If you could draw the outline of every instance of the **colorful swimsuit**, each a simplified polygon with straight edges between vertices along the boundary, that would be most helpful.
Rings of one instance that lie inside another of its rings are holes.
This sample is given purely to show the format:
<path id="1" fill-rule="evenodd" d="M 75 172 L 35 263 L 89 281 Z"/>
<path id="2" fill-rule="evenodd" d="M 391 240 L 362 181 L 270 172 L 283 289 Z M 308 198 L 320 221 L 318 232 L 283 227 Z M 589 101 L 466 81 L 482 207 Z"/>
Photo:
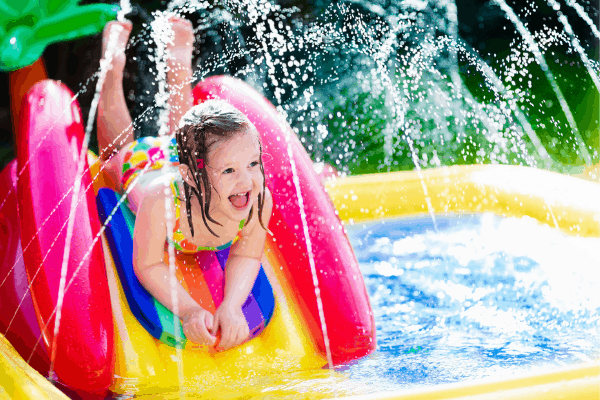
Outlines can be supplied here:
<path id="1" fill-rule="evenodd" d="M 174 180 L 171 184 L 171 188 L 173 193 L 175 209 L 175 224 L 173 234 L 173 245 L 178 250 L 187 253 L 195 253 L 201 251 L 220 251 L 228 248 L 236 242 L 241 236 L 241 231 L 245 223 L 245 219 L 241 220 L 239 225 L 239 229 L 236 237 L 227 243 L 217 247 L 197 246 L 189 242 L 182 233 L 180 229 L 180 218 L 181 214 L 180 199 L 180 194 L 179 187 Z"/>

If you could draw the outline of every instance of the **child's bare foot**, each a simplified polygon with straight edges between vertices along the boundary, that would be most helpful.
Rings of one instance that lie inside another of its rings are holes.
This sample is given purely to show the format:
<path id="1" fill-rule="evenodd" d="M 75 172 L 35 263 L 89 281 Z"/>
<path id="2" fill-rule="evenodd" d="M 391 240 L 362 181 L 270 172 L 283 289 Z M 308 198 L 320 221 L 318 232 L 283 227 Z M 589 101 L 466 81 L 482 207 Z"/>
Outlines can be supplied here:
<path id="1" fill-rule="evenodd" d="M 173 39 L 167 46 L 167 53 L 168 57 L 167 64 L 168 67 L 167 76 L 169 87 L 169 107 L 170 111 L 169 132 L 173 133 L 177 127 L 181 118 L 189 108 L 191 108 L 193 102 L 191 89 L 192 75 L 192 56 L 194 40 L 194 33 L 192 24 L 188 20 L 176 17 L 170 17 L 169 21 L 172 25 Z"/>
<path id="2" fill-rule="evenodd" d="M 101 66 L 107 69 L 98 107 L 98 121 L 97 119 L 99 153 L 100 159 L 107 160 L 111 157 L 124 145 L 133 140 L 132 120 L 128 110 L 123 91 L 122 81 L 125 62 L 125 50 L 132 27 L 131 22 L 123 22 L 111 21 L 104 27 Z"/>
<path id="3" fill-rule="evenodd" d="M 122 73 L 125 65 L 125 50 L 132 28 L 131 22 L 127 21 L 123 22 L 117 21 L 109 21 L 105 27 L 103 32 L 102 49 L 102 59 L 105 62 L 110 61 L 110 71 L 118 73 Z"/>
<path id="4" fill-rule="evenodd" d="M 176 67 L 191 67 L 191 63 L 194 40 L 195 39 L 194 34 L 193 27 L 190 21 L 179 17 L 175 16 L 168 18 L 172 25 L 173 36 L 173 40 L 167 44 L 167 50 L 169 57 L 168 62 L 169 66 Z"/>

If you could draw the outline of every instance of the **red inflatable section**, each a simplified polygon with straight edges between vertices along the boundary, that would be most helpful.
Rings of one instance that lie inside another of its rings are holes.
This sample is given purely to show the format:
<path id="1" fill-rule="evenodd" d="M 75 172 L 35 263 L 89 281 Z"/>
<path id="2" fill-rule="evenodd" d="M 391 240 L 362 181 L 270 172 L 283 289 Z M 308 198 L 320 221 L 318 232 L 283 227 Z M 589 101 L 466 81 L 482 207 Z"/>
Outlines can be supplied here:
<path id="1" fill-rule="evenodd" d="M 193 93 L 197 103 L 210 98 L 218 98 L 226 100 L 248 116 L 260 133 L 264 152 L 267 156 L 264 165 L 268 186 L 273 195 L 275 205 L 269 228 L 273 232 L 277 247 L 289 262 L 286 275 L 296 289 L 295 295 L 303 310 L 304 317 L 322 353 L 325 354 L 324 338 L 318 311 L 317 301 L 295 186 L 292 180 L 292 172 L 288 149 L 288 140 L 299 179 L 315 262 L 333 362 L 337 365 L 362 357 L 372 352 L 376 347 L 374 319 L 363 279 L 355 256 L 334 208 L 313 168 L 311 160 L 289 125 L 282 118 L 271 104 L 247 84 L 231 77 L 212 77 L 196 86 Z"/>
<path id="2" fill-rule="evenodd" d="M 36 312 L 43 336 L 42 346 L 47 346 L 47 354 L 52 354 L 53 333 L 55 320 L 53 314 L 57 304 L 62 262 L 65 248 L 67 226 L 79 155 L 84 135 L 81 113 L 71 91 L 63 84 L 46 80 L 34 85 L 24 100 L 21 111 L 21 141 L 17 144 L 19 169 L 25 168 L 17 183 L 21 218 L 21 243 L 28 243 L 33 237 L 33 242 L 24 254 L 24 258 Z M 57 342 L 54 370 L 60 382 L 76 390 L 99 394 L 105 393 L 112 381 L 114 343 L 112 313 L 101 242 L 92 243 L 100 228 L 91 181 L 86 164 L 78 205 L 76 209 L 74 229 L 68 262 L 67 283 L 74 277 L 74 283 L 65 295 Z M 75 270 L 81 265 L 76 275 Z"/>
<path id="3" fill-rule="evenodd" d="M 32 349 L 41 334 L 29 289 L 29 285 L 22 253 L 22 247 L 20 239 L 20 232 L 19 211 L 16 198 L 17 188 L 17 163 L 15 159 L 0 172 L 0 202 L 2 206 L 0 213 L 0 330 L 24 359 L 29 360 L 29 364 L 41 373 L 46 374 L 51 362 L 44 346 L 38 346 L 36 350 L 32 355 Z"/>

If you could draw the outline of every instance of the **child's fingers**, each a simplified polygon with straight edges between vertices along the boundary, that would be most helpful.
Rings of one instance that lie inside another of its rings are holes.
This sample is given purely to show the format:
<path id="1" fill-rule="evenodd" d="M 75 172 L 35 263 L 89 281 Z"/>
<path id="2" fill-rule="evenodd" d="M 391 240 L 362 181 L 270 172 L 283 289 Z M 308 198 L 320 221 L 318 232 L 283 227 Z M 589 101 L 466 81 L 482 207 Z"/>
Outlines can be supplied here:
<path id="1" fill-rule="evenodd" d="M 203 339 L 202 337 L 197 330 L 194 323 L 188 323 L 184 325 L 184 333 L 188 339 L 192 341 L 193 342 L 200 344 L 205 344 L 203 343 Z"/>
<path id="2" fill-rule="evenodd" d="M 194 342 L 204 345 L 211 345 L 214 339 L 212 341 L 210 335 L 206 329 L 202 321 L 197 320 L 190 324 L 189 331 L 190 334 L 188 338 Z"/>
<path id="3" fill-rule="evenodd" d="M 221 330 L 222 334 L 220 345 L 220 347 L 224 350 L 226 350 L 230 348 L 232 343 L 232 335 L 233 333 L 231 327 L 222 328 Z"/>
<path id="4" fill-rule="evenodd" d="M 240 327 L 239 334 L 236 344 L 236 346 L 240 345 L 245 342 L 249 335 L 249 329 L 246 327 Z"/>
<path id="5" fill-rule="evenodd" d="M 232 335 L 230 345 L 231 348 L 235 347 L 239 344 L 239 340 L 240 334 L 238 329 L 234 329 L 232 333 Z"/>
<path id="6" fill-rule="evenodd" d="M 215 336 L 218 330 L 220 321 L 219 317 L 219 313 L 216 313 L 213 318 L 211 330 L 211 334 L 214 336 Z"/>
<path id="7" fill-rule="evenodd" d="M 226 349 L 226 345 L 228 338 L 225 328 L 221 327 L 220 334 L 221 332 L 221 337 L 219 343 L 219 348 L 216 350 L 222 351 Z"/>
<path id="8" fill-rule="evenodd" d="M 213 345 L 214 350 L 220 351 L 217 349 L 220 349 L 220 339 L 221 339 L 219 334 L 218 334 L 215 341 Z"/>
<path id="9" fill-rule="evenodd" d="M 238 333 L 237 339 L 235 345 L 236 346 L 240 345 L 247 339 L 248 335 L 248 328 L 243 326 L 239 328 Z"/>
<path id="10" fill-rule="evenodd" d="M 204 319 L 205 325 L 207 329 L 208 330 L 212 332 L 214 324 L 214 317 L 211 313 L 207 312 L 206 311 Z"/>
<path id="11" fill-rule="evenodd" d="M 216 338 L 206 329 L 206 325 L 203 323 L 198 323 L 197 326 L 198 331 L 199 329 L 199 333 L 203 340 L 203 343 L 210 345 L 214 344 Z"/>
<path id="12" fill-rule="evenodd" d="M 199 344 L 205 344 L 205 340 L 204 338 L 197 328 L 197 324 L 193 324 L 193 326 L 191 329 L 191 334 L 189 337 L 190 340 Z"/>
<path id="13" fill-rule="evenodd" d="M 237 346 L 237 342 L 239 334 L 238 329 L 234 327 L 233 326 L 231 330 L 230 337 L 229 348 L 233 348 L 233 347 Z"/>

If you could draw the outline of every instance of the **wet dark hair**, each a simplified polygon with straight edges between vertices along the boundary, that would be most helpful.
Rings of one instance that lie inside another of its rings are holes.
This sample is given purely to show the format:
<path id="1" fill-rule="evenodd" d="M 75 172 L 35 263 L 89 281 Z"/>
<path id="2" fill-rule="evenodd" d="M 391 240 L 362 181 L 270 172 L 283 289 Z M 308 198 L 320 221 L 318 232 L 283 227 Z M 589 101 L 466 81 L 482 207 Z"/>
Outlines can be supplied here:
<path id="1" fill-rule="evenodd" d="M 223 226 L 211 217 L 209 213 L 211 198 L 210 182 L 206 168 L 209 150 L 215 144 L 224 142 L 233 138 L 240 133 L 256 132 L 255 127 L 244 114 L 227 102 L 222 100 L 208 100 L 189 110 L 182 118 L 175 135 L 177 143 L 179 162 L 188 166 L 197 188 L 190 185 L 184 180 L 183 184 L 185 193 L 186 209 L 190 230 L 193 238 L 194 232 L 191 210 L 191 203 L 192 195 L 196 196 L 200 204 L 202 218 L 207 228 L 214 236 L 219 237 L 208 225 L 208 221 Z M 262 220 L 262 214 L 265 198 L 265 176 L 262 158 L 262 146 L 259 139 L 260 156 L 259 160 L 263 181 L 262 189 L 258 196 L 258 216 L 260 225 L 266 230 Z M 204 159 L 204 168 L 198 168 L 197 159 Z M 251 207 L 246 224 L 252 219 L 254 206 Z"/>

